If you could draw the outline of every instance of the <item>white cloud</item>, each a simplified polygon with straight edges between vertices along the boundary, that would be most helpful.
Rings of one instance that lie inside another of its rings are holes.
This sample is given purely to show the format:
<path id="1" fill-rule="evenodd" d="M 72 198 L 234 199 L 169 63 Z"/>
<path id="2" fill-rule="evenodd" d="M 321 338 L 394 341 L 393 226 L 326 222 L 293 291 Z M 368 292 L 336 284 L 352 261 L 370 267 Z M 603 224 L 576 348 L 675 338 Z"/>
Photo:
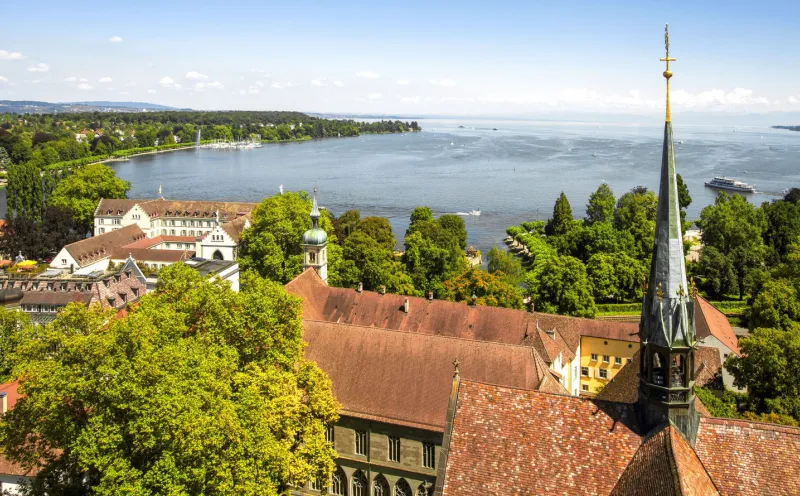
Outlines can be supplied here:
<path id="1" fill-rule="evenodd" d="M 368 94 L 367 99 L 371 101 L 375 101 L 380 100 L 383 98 L 383 94 L 375 92 L 372 92 Z"/>
<path id="2" fill-rule="evenodd" d="M 31 72 L 48 72 L 50 68 L 47 64 L 43 63 L 39 63 L 28 67 L 27 71 Z"/>
<path id="3" fill-rule="evenodd" d="M 380 77 L 379 74 L 376 73 L 372 71 L 361 71 L 356 73 L 356 76 L 369 79 L 376 79 Z"/>
<path id="4" fill-rule="evenodd" d="M 273 82 L 271 86 L 274 89 L 283 89 L 286 87 L 282 84 L 277 82 Z"/>
<path id="5" fill-rule="evenodd" d="M 411 82 L 407 79 L 400 79 L 402 80 L 397 80 L 396 84 L 401 85 L 409 85 L 410 83 Z"/>
<path id="6" fill-rule="evenodd" d="M 114 36 L 110 38 L 109 39 L 108 41 L 112 43 L 120 43 L 124 40 L 120 37 L 118 36 Z"/>
<path id="7" fill-rule="evenodd" d="M 180 89 L 181 85 L 175 82 L 171 77 L 167 76 L 165 76 L 159 80 L 159 84 L 165 88 L 176 89 Z"/>
<path id="8" fill-rule="evenodd" d="M 77 78 L 73 76 L 63 79 L 65 80 L 63 81 L 68 83 L 72 82 L 76 82 L 77 80 Z"/>
<path id="9" fill-rule="evenodd" d="M 327 79 L 315 79 L 311 81 L 311 86 L 318 87 L 323 87 L 328 85 Z"/>
<path id="10" fill-rule="evenodd" d="M 794 104 L 800 103 L 800 100 L 799 100 L 793 96 L 789 96 L 788 99 L 789 103 Z"/>
<path id="11" fill-rule="evenodd" d="M 753 90 L 742 88 L 736 88 L 729 92 L 719 89 L 713 89 L 695 94 L 691 94 L 682 90 L 674 91 L 671 97 L 673 104 L 689 108 L 703 108 L 714 107 L 718 108 L 754 105 L 767 105 L 770 103 L 767 98 L 754 96 Z"/>
<path id="12" fill-rule="evenodd" d="M 123 91 L 121 92 L 120 93 L 121 96 L 126 96 L 130 95 L 130 92 L 126 91 Z"/>
<path id="13" fill-rule="evenodd" d="M 149 89 L 148 91 L 147 89 L 147 93 L 151 94 L 155 94 L 156 92 L 157 91 L 153 89 Z"/>
<path id="14" fill-rule="evenodd" d="M 342 81 L 338 80 L 334 81 L 333 80 L 333 85 L 340 88 L 345 86 L 345 85 Z"/>
<path id="15" fill-rule="evenodd" d="M 31 80 L 30 82 L 33 84 L 38 84 L 42 82 L 44 80 L 39 79 L 35 79 L 37 80 Z"/>
<path id="16" fill-rule="evenodd" d="M 415 104 L 420 102 L 420 98 L 419 96 L 416 96 L 412 97 L 405 97 L 400 99 L 401 102 L 408 103 L 415 103 Z"/>
<path id="17" fill-rule="evenodd" d="M 77 86 L 77 89 L 82 90 L 90 90 L 94 88 L 94 87 L 89 85 L 85 83 L 82 83 Z"/>
<path id="18" fill-rule="evenodd" d="M 265 85 L 262 81 L 258 81 L 254 84 L 259 87 L 264 87 Z"/>
<path id="19" fill-rule="evenodd" d="M 213 82 L 208 84 L 208 87 L 218 89 L 223 89 L 224 87 L 224 85 L 219 81 L 215 81 Z"/>
<path id="20" fill-rule="evenodd" d="M 0 50 L 0 60 L 21 60 L 26 58 L 22 53 L 18 52 L 9 52 L 5 50 Z"/>
<path id="21" fill-rule="evenodd" d="M 129 82 L 124 86 L 129 87 L 133 87 L 137 86 L 137 83 L 133 81 Z"/>
<path id="22" fill-rule="evenodd" d="M 8 83 L 9 81 L 7 77 L 0 76 L 0 83 Z"/>
<path id="23" fill-rule="evenodd" d="M 207 80 L 208 76 L 195 71 L 191 71 L 187 73 L 185 77 L 188 79 L 201 80 Z"/>
<path id="24" fill-rule="evenodd" d="M 80 78 L 79 81 L 82 82 L 88 82 L 88 79 L 86 78 Z"/>
<path id="25" fill-rule="evenodd" d="M 241 95 L 245 95 L 247 92 L 245 90 L 241 89 L 239 91 L 240 96 Z"/>
<path id="26" fill-rule="evenodd" d="M 112 82 L 112 78 L 108 77 L 103 77 L 98 80 L 98 82 L 103 83 L 108 83 Z"/>
<path id="27" fill-rule="evenodd" d="M 456 82 L 454 80 L 450 79 L 442 79 L 438 80 L 430 80 L 430 84 L 437 85 L 445 87 L 451 87 L 456 86 Z"/>

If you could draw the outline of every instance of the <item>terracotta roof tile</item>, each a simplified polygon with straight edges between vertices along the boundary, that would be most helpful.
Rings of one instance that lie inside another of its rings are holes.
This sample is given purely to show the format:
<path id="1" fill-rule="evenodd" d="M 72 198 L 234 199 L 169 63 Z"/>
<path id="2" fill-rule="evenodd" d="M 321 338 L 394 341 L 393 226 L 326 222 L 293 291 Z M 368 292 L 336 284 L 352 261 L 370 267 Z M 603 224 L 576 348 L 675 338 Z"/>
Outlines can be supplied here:
<path id="1" fill-rule="evenodd" d="M 209 219 L 213 219 L 218 209 L 220 213 L 220 219 L 224 222 L 231 221 L 242 215 L 249 215 L 258 203 L 186 200 L 146 199 L 101 199 L 94 215 L 122 215 L 138 204 L 149 216 L 154 217 L 164 216 Z"/>
<path id="2" fill-rule="evenodd" d="M 695 308 L 699 310 L 695 314 L 696 337 L 700 341 L 711 334 L 730 349 L 737 355 L 741 353 L 738 346 L 738 340 L 725 314 L 723 313 L 702 297 L 698 296 L 695 300 L 696 304 Z"/>
<path id="3" fill-rule="evenodd" d="M 334 394 L 346 414 L 408 425 L 440 432 L 444 430 L 449 394 L 453 377 L 453 359 L 459 358 L 461 377 L 526 389 L 536 389 L 542 381 L 533 350 L 529 347 L 508 345 L 398 331 L 369 327 L 304 320 L 304 339 L 308 344 L 305 353 L 306 358 L 316 362 L 332 380 Z"/>
<path id="4" fill-rule="evenodd" d="M 114 250 L 111 255 L 112 260 L 124 260 L 131 256 L 136 260 L 143 263 L 154 262 L 174 263 L 180 261 L 188 259 L 194 256 L 195 251 L 191 250 L 182 250 L 134 248 L 122 247 Z"/>
<path id="5" fill-rule="evenodd" d="M 764 423 L 725 419 L 701 417 L 695 449 L 700 459 L 722 494 L 731 495 L 797 495 L 800 491 L 800 429 Z"/>
<path id="6" fill-rule="evenodd" d="M 89 238 L 70 244 L 65 247 L 70 254 L 82 267 L 103 259 L 110 257 L 113 251 L 127 245 L 146 238 L 145 234 L 136 223 L 128 226 Z"/>
<path id="7" fill-rule="evenodd" d="M 37 305 L 45 304 L 54 305 L 66 305 L 73 302 L 79 302 L 88 305 L 91 301 L 93 296 L 93 292 L 61 291 L 27 291 L 23 293 L 21 304 L 28 305 L 28 304 Z"/>
<path id="8" fill-rule="evenodd" d="M 443 495 L 496 494 L 609 494 L 641 443 L 636 429 L 635 413 L 631 406 L 497 386 L 462 380 L 460 384 L 445 474 Z"/>

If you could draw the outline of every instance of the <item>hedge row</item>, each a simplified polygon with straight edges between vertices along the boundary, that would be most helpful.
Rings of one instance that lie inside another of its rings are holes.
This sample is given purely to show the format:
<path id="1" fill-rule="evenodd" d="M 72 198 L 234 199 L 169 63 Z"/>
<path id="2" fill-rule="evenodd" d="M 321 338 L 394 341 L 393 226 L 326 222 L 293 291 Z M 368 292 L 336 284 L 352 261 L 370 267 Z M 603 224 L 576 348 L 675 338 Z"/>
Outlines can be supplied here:
<path id="1" fill-rule="evenodd" d="M 189 143 L 180 143 L 163 145 L 156 147 L 143 147 L 120 150 L 116 151 L 109 155 L 103 155 L 89 156 L 78 159 L 53 163 L 45 167 L 45 170 L 51 171 L 54 170 L 62 170 L 79 167 L 95 163 L 107 161 L 111 158 L 121 158 L 156 151 L 190 147 L 196 144 L 191 142 Z"/>

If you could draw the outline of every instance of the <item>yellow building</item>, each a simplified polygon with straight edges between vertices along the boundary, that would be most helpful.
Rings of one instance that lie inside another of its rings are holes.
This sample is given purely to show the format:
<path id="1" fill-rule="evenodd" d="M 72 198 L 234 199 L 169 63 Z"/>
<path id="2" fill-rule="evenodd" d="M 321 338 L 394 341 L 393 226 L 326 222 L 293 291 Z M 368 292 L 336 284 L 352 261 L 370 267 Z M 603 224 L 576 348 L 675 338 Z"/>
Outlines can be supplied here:
<path id="1" fill-rule="evenodd" d="M 581 354 L 580 365 L 581 369 L 580 373 L 581 395 L 594 396 L 628 363 L 639 349 L 639 336 L 635 332 L 639 330 L 627 323 L 620 323 L 620 327 L 612 332 L 593 333 L 589 335 L 582 333 L 580 349 Z"/>

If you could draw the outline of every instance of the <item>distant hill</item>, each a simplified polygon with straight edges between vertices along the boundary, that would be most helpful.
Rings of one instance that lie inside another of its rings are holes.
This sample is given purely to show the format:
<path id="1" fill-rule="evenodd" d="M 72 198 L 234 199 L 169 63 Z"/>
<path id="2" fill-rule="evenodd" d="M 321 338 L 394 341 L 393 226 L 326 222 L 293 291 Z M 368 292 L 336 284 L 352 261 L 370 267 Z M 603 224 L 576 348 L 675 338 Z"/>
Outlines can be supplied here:
<path id="1" fill-rule="evenodd" d="M 776 129 L 781 129 L 800 132 L 800 126 L 771 126 Z"/>
<path id="2" fill-rule="evenodd" d="M 34 114 L 57 113 L 94 112 L 94 111 L 109 112 L 126 112 L 159 111 L 189 110 L 191 109 L 179 109 L 166 106 L 143 102 L 123 102 L 101 101 L 67 102 L 62 102 L 56 103 L 37 101 L 22 101 L 0 100 L 0 113 L 36 113 Z"/>

